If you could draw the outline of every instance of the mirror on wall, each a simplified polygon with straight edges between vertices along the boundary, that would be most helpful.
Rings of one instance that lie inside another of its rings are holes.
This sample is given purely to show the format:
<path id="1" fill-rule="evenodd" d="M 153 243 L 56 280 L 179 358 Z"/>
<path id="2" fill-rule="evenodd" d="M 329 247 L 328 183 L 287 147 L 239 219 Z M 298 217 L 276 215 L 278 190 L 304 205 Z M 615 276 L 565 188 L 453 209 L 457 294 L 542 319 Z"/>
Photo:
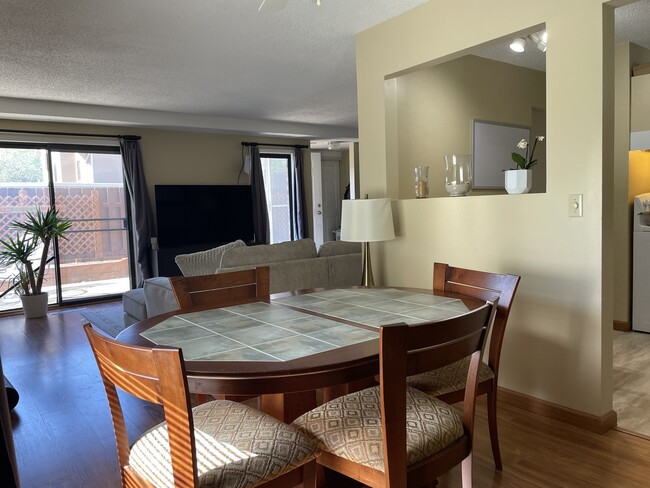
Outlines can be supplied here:
<path id="1" fill-rule="evenodd" d="M 472 154 L 472 164 L 485 164 L 488 160 L 497 162 L 493 168 L 477 167 L 480 188 L 473 188 L 469 195 L 504 194 L 503 185 L 495 187 L 495 181 L 503 181 L 502 171 L 508 165 L 516 166 L 510 152 L 523 150 L 517 148 L 518 139 L 513 141 L 511 150 L 502 148 L 504 161 L 497 155 L 474 154 L 475 149 L 481 152 L 481 146 L 474 147 L 473 129 L 477 120 L 495 127 L 519 127 L 532 137 L 545 134 L 546 78 L 545 71 L 545 46 L 541 37 L 546 25 L 538 25 L 462 52 L 454 59 L 438 63 L 434 61 L 386 80 L 387 114 L 387 155 L 396 159 L 398 182 L 398 199 L 415 198 L 415 166 L 429 166 L 429 197 L 444 197 L 449 195 L 445 187 L 445 155 L 458 154 Z M 533 169 L 533 186 L 531 192 L 545 192 L 546 182 L 545 144 L 540 144 L 534 153 L 538 163 Z M 516 40 L 517 46 L 524 48 L 523 52 L 515 52 L 509 46 Z"/>

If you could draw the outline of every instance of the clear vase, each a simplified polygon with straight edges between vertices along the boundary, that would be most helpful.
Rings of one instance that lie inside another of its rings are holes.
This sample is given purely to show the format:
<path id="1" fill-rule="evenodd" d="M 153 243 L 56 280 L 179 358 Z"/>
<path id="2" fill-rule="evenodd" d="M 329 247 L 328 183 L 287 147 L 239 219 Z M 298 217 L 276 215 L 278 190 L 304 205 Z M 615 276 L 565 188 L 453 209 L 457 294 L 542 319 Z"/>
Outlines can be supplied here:
<path id="1" fill-rule="evenodd" d="M 472 178 L 471 155 L 445 155 L 445 187 L 450 196 L 464 196 L 468 194 L 472 187 Z"/>
<path id="2" fill-rule="evenodd" d="M 415 169 L 415 190 L 416 198 L 427 198 L 429 194 L 428 178 L 429 166 L 416 166 Z"/>

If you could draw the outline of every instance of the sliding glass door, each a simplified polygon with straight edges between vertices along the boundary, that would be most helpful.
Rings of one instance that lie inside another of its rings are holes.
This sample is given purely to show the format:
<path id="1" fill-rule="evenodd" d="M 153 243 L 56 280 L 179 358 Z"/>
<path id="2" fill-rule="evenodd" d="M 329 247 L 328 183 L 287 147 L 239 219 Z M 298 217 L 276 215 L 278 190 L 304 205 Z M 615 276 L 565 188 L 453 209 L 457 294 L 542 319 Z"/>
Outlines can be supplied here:
<path id="1" fill-rule="evenodd" d="M 17 233 L 10 225 L 11 221 L 22 218 L 26 212 L 54 204 L 62 216 L 74 222 L 65 240 L 60 240 L 54 244 L 51 254 L 56 257 L 48 265 L 44 290 L 49 292 L 50 303 L 61 304 L 121 294 L 130 289 L 131 276 L 130 265 L 128 212 L 123 177 L 121 156 L 117 147 L 92 146 L 36 145 L 18 144 L 0 149 L 0 238 Z M 20 307 L 18 296 L 10 292 L 0 299 L 0 311 Z M 0 279 L 11 275 L 12 270 L 0 268 Z M 0 284 L 0 294 L 7 289 L 8 283 Z"/>

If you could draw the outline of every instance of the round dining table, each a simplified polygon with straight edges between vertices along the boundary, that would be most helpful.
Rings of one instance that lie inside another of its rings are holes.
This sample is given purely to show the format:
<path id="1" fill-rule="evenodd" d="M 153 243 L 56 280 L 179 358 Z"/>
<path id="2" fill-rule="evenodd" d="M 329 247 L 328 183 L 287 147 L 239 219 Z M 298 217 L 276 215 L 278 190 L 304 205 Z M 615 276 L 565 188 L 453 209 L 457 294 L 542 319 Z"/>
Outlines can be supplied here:
<path id="1" fill-rule="evenodd" d="M 150 318 L 129 326 L 116 337 L 118 341 L 134 345 L 180 347 L 183 352 L 189 389 L 191 393 L 215 396 L 223 398 L 260 396 L 260 409 L 287 423 L 318 405 L 316 391 L 323 390 L 325 401 L 370 384 L 379 371 L 379 326 L 403 321 L 413 325 L 457 316 L 482 306 L 484 301 L 454 293 L 408 288 L 350 287 L 346 288 L 303 290 L 272 295 L 268 302 L 256 302 L 216 309 L 208 306 L 179 310 Z M 231 348 L 223 351 L 223 344 Z"/>

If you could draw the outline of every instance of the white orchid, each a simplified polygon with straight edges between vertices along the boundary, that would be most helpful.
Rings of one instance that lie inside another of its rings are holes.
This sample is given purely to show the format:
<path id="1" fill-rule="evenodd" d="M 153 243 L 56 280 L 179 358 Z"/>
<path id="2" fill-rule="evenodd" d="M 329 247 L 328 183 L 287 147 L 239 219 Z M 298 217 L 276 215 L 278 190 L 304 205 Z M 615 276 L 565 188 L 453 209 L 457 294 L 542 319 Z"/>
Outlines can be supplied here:
<path id="1" fill-rule="evenodd" d="M 521 139 L 517 145 L 517 148 L 526 150 L 525 156 L 517 152 L 512 152 L 512 160 L 516 163 L 517 167 L 516 169 L 529 169 L 536 164 L 537 160 L 533 159 L 535 150 L 537 143 L 545 140 L 545 136 L 535 136 L 534 143 L 529 155 L 528 149 L 530 145 L 526 139 Z"/>

